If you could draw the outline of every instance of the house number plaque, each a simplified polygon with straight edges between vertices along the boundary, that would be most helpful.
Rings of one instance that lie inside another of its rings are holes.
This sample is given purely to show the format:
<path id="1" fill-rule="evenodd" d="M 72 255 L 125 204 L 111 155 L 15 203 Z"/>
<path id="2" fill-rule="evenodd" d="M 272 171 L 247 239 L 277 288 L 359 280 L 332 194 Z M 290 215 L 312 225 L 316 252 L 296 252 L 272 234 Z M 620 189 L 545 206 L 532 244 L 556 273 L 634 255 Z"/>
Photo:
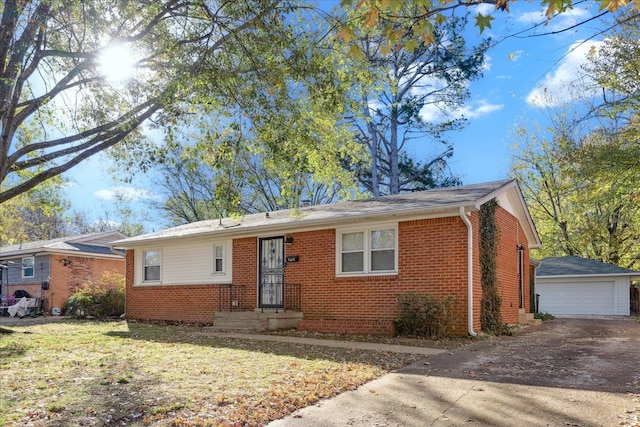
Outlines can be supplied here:
<path id="1" fill-rule="evenodd" d="M 299 260 L 299 256 L 297 255 L 291 255 L 293 256 L 288 256 L 286 257 L 286 261 L 287 263 L 294 262 L 298 262 Z"/>

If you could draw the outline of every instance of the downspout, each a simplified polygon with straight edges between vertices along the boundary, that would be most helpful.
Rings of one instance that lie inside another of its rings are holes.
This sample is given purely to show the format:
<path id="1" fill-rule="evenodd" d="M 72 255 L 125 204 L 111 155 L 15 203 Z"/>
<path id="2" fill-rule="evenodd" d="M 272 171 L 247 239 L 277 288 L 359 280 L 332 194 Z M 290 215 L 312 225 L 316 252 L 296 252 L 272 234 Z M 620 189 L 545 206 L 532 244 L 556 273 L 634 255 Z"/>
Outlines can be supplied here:
<path id="1" fill-rule="evenodd" d="M 467 218 L 464 207 L 460 207 L 460 216 L 467 228 L 467 282 L 468 318 L 468 334 L 474 337 L 478 335 L 473 329 L 473 232 L 472 225 L 469 219 Z"/>

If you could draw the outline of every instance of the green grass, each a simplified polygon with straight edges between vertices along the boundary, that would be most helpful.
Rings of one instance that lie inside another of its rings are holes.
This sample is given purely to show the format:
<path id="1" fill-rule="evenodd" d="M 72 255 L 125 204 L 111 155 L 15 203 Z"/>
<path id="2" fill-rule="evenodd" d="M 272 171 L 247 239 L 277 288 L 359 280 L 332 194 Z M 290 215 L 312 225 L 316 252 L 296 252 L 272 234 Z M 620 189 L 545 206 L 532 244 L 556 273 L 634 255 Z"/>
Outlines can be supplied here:
<path id="1" fill-rule="evenodd" d="M 198 327 L 125 322 L 66 321 L 10 328 L 18 333 L 0 336 L 0 355 L 1 397 L 0 426 L 107 425 L 202 426 L 262 425 L 320 400 L 357 387 L 392 370 L 419 360 L 421 356 L 270 342 L 211 337 L 201 333 Z"/>

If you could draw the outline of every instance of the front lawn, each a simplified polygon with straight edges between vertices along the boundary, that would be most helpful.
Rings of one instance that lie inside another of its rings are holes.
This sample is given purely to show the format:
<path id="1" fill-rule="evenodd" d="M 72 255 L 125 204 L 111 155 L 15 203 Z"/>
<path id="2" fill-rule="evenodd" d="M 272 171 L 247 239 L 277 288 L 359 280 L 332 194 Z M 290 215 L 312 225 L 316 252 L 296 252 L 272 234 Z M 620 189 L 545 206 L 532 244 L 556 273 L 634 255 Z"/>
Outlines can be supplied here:
<path id="1" fill-rule="evenodd" d="M 261 425 L 325 398 L 356 387 L 392 370 L 419 360 L 423 356 L 373 352 L 315 346 L 211 337 L 201 334 L 198 327 L 125 322 L 67 321 L 9 328 L 17 333 L 0 336 L 0 425 L 13 426 L 31 425 L 36 426 L 82 425 L 87 426 L 147 425 L 162 426 L 228 426 Z"/>

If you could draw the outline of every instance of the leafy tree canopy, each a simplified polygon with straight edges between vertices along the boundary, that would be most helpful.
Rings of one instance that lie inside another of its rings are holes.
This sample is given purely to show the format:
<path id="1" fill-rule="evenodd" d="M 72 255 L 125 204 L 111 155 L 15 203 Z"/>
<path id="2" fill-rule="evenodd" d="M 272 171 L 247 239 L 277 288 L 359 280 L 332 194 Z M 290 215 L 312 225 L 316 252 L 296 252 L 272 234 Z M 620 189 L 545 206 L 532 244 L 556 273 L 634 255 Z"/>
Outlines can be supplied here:
<path id="1" fill-rule="evenodd" d="M 384 0 L 341 0 L 342 8 L 358 10 L 358 14 L 342 25 L 340 34 L 343 39 L 348 40 L 354 36 L 354 31 L 361 27 L 380 28 L 385 35 L 387 49 L 402 44 L 409 49 L 420 42 L 428 44 L 434 41 L 434 32 L 438 26 L 450 19 L 451 13 L 457 9 L 463 9 L 486 4 L 495 6 L 495 12 L 509 12 L 509 7 L 514 0 L 470 0 L 466 1 L 436 0 L 412 0 L 406 1 Z M 570 0 L 541 0 L 540 4 L 545 10 L 547 20 L 572 9 L 577 2 Z M 640 9 L 640 3 L 636 1 L 602 0 L 598 2 L 601 11 L 615 12 L 623 8 Z M 495 19 L 491 13 L 485 14 L 478 12 L 474 17 L 474 25 L 478 28 L 480 33 L 491 27 L 491 22 Z M 408 32 L 414 33 L 414 37 L 410 40 L 402 41 L 402 37 Z M 407 13 L 407 5 L 413 5 L 413 13 Z"/>
<path id="2" fill-rule="evenodd" d="M 291 2 L 271 0 L 247 2 L 224 2 L 189 0 L 169 0 L 154 2 L 112 2 L 22 1 L 8 0 L 1 9 L 0 66 L 0 151 L 0 203 L 32 188 L 50 178 L 56 176 L 98 152 L 111 148 L 113 155 L 142 171 L 162 156 L 162 147 L 147 136 L 153 128 L 165 129 L 180 118 L 205 105 L 220 107 L 237 98 L 238 93 L 229 91 L 247 84 L 246 73 L 264 71 L 271 65 L 289 59 L 287 49 L 293 33 L 285 21 L 292 8 Z M 116 47 L 124 47 L 135 56 L 136 74 L 124 81 L 110 81 L 104 70 L 105 53 Z M 30 127 L 42 128 L 41 135 L 27 135 L 21 140 L 17 135 Z M 272 80 L 271 87 L 285 90 Z M 259 48 L 262 54 L 253 56 Z"/>

